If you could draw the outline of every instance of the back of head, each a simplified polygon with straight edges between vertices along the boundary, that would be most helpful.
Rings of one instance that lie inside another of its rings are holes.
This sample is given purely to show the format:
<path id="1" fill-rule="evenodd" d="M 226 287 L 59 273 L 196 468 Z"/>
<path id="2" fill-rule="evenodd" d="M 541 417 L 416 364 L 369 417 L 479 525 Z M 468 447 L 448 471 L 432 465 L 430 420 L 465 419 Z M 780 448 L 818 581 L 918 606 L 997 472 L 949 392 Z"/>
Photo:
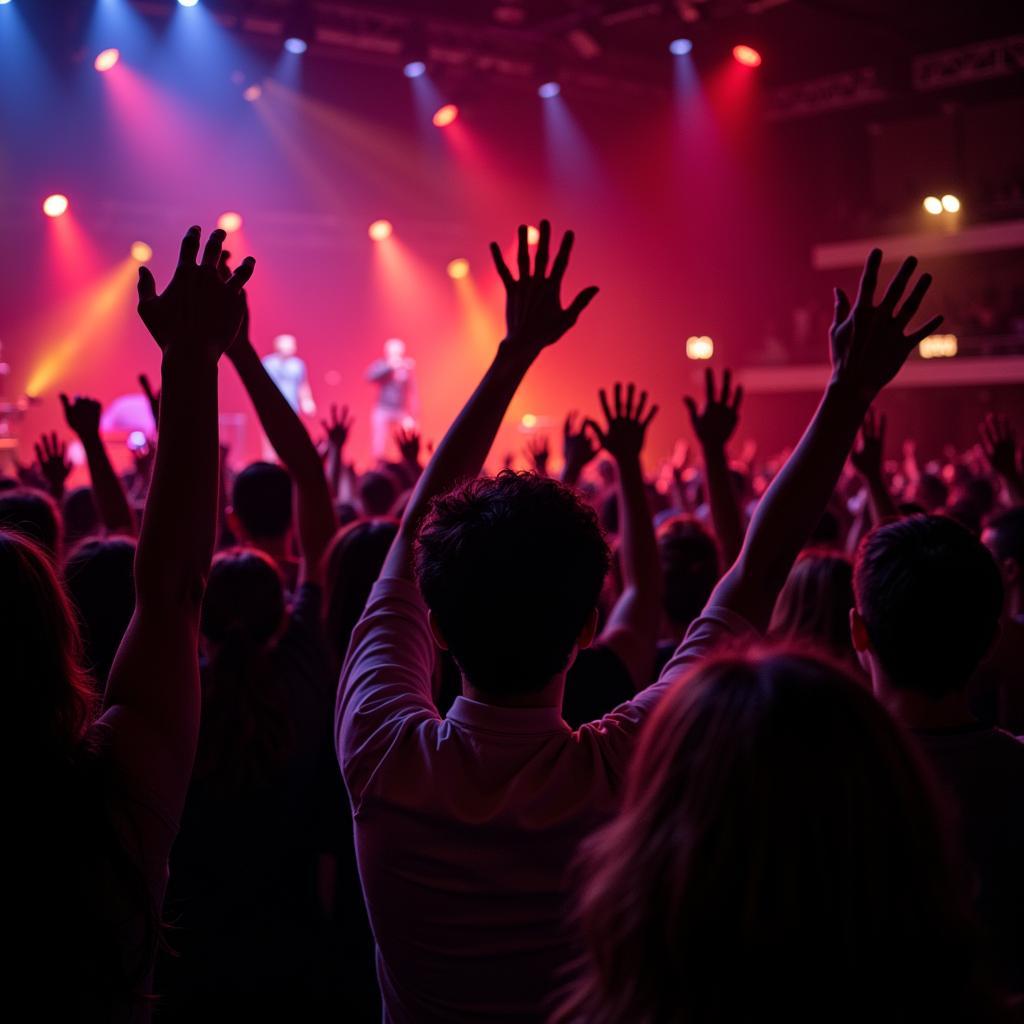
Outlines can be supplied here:
<path id="1" fill-rule="evenodd" d="M 996 636 L 1004 597 L 999 572 L 989 552 L 968 529 L 947 516 L 912 516 L 874 529 L 862 542 L 855 560 L 854 585 L 856 607 L 865 625 L 873 653 L 891 687 L 918 691 L 936 699 L 964 688 Z"/>
<path id="2" fill-rule="evenodd" d="M 388 515 L 391 511 L 398 496 L 399 492 L 392 477 L 387 472 L 371 471 L 363 475 L 359 481 L 358 490 L 359 501 L 365 516 L 370 517 L 379 517 Z"/>
<path id="3" fill-rule="evenodd" d="M 8 529 L 19 533 L 33 541 L 42 548 L 53 558 L 58 557 L 61 537 L 61 518 L 56 504 L 46 493 L 30 488 L 16 488 L 0 493 L 0 529 Z"/>
<path id="4" fill-rule="evenodd" d="M 96 685 L 101 691 L 105 685 L 113 660 L 135 608 L 134 569 L 135 541 L 130 537 L 88 538 L 77 545 L 68 556 L 64 568 L 65 583 L 76 610 L 84 644 L 85 664 L 89 667 Z"/>
<path id="5" fill-rule="evenodd" d="M 244 468 L 235 478 L 232 494 L 232 508 L 248 538 L 255 540 L 278 540 L 284 537 L 290 527 L 292 519 L 292 480 L 287 471 L 276 464 L 265 462 L 255 462 Z"/>
<path id="6" fill-rule="evenodd" d="M 62 508 L 65 542 L 69 548 L 84 538 L 97 534 L 100 530 L 100 522 L 92 488 L 88 486 L 79 486 L 68 492 L 63 499 Z"/>
<path id="7" fill-rule="evenodd" d="M 956 888 L 955 872 L 928 778 L 909 743 L 870 693 L 843 670 L 814 656 L 786 651 L 727 657 L 703 663 L 665 695 L 644 730 L 629 771 L 622 808 L 617 819 L 589 842 L 583 865 L 582 921 L 586 954 L 580 979 L 561 1020 L 711 1023 L 762 1018 L 807 1021 L 873 1019 L 881 1006 L 885 1020 L 978 1019 L 969 1010 L 988 1003 L 973 989 L 974 944 Z"/>
<path id="8" fill-rule="evenodd" d="M 265 779 L 283 757 L 288 725 L 271 658 L 272 644 L 284 624 L 286 611 L 282 578 L 276 564 L 262 552 L 251 548 L 233 548 L 219 554 L 213 561 L 202 608 L 201 631 L 207 645 L 208 661 L 203 677 L 204 705 L 196 774 L 200 778 L 213 778 L 225 790 Z"/>
<path id="9" fill-rule="evenodd" d="M 719 555 L 715 540 L 695 518 L 679 514 L 663 523 L 658 529 L 657 540 L 664 582 L 663 603 L 665 614 L 674 625 L 685 629 L 701 613 L 720 575 Z"/>
<path id="10" fill-rule="evenodd" d="M 344 527 L 336 534 L 326 555 L 326 593 L 325 626 L 329 646 L 339 667 L 345 656 L 352 631 L 361 616 L 373 584 L 377 578 L 398 528 L 397 520 L 383 518 L 357 521 Z"/>
<path id="11" fill-rule="evenodd" d="M 3 653 L 5 709 L 11 723 L 17 723 L 18 737 L 26 740 L 25 750 L 34 757 L 66 759 L 80 742 L 91 719 L 94 701 L 93 690 L 81 662 L 81 643 L 74 614 L 60 584 L 49 556 L 30 538 L 0 528 L 0 649 Z"/>
<path id="12" fill-rule="evenodd" d="M 795 564 L 777 600 L 770 625 L 770 633 L 780 639 L 816 644 L 834 657 L 853 662 L 855 657 L 851 641 L 849 613 L 853 606 L 852 565 L 848 558 L 833 551 L 812 549 L 802 553 Z"/>
<path id="13" fill-rule="evenodd" d="M 538 692 L 567 666 L 576 642 L 596 606 L 609 562 L 608 548 L 593 512 L 575 492 L 550 479 L 531 474 L 506 471 L 493 478 L 475 479 L 436 499 L 419 532 L 416 555 L 418 581 L 424 597 L 451 652 L 467 680 L 479 690 L 496 695 Z"/>

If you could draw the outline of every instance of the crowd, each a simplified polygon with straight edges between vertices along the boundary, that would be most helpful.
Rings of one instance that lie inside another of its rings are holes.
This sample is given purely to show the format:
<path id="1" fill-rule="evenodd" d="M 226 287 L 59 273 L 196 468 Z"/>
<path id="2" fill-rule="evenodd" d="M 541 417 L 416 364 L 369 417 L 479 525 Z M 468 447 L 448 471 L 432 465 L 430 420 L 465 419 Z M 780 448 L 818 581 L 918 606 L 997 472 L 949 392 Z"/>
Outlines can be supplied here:
<path id="1" fill-rule="evenodd" d="M 1024 741 L 1024 560 L 1024 466 L 1011 421 L 989 416 L 973 449 L 921 464 L 911 442 L 894 459 L 874 400 L 941 317 L 911 327 L 931 282 L 910 257 L 883 286 L 879 250 L 868 255 L 857 295 L 834 292 L 830 380 L 798 446 L 781 458 L 729 452 L 744 398 L 726 371 L 684 402 L 693 436 L 651 477 L 642 468 L 645 434 L 658 409 L 634 383 L 600 392 L 598 416 L 567 416 L 558 478 L 546 440 L 530 445 L 531 472 L 482 473 L 507 407 L 545 348 L 562 341 L 598 293 L 589 287 L 564 306 L 560 292 L 574 241 L 543 224 L 534 254 L 521 227 L 515 274 L 491 247 L 507 296 L 506 333 L 481 381 L 425 465 L 415 431 L 396 436 L 399 459 L 358 472 L 347 456 L 349 413 L 332 409 L 319 446 L 263 368 L 251 343 L 246 295 L 254 261 L 230 269 L 222 232 L 187 231 L 173 278 L 163 291 L 141 266 L 138 313 L 162 352 L 159 388 L 150 388 L 158 435 L 126 476 L 112 469 L 94 399 L 61 396 L 68 428 L 83 444 L 91 484 L 64 493 L 70 468 L 60 436 L 40 438 L 34 464 L 0 480 L 0 637 L 12 734 L 13 945 L 9 977 L 40 1015 L 68 1021 L 200 1020 L 207 1016 L 442 1022 L 1010 1021 L 1024 1017 Z M 217 382 L 225 360 L 242 381 L 279 462 L 256 462 L 233 475 L 218 441 Z"/>

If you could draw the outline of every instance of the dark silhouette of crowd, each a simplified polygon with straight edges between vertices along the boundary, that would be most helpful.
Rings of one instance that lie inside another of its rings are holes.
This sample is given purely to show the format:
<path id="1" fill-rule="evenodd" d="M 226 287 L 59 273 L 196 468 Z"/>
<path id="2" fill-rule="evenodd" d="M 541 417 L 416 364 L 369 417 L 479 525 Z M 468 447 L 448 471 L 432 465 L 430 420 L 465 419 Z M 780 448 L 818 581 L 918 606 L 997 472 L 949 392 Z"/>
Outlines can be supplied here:
<path id="1" fill-rule="evenodd" d="M 585 316 L 598 288 L 561 299 L 574 234 L 557 245 L 545 220 L 534 248 L 521 226 L 514 270 L 491 248 L 507 297 L 505 334 L 480 382 L 426 463 L 414 429 L 396 435 L 397 459 L 357 469 L 346 451 L 352 418 L 333 407 L 317 443 L 264 369 L 251 342 L 246 287 L 260 287 L 252 258 L 231 267 L 223 232 L 187 231 L 174 275 L 164 290 L 140 267 L 138 313 L 160 349 L 160 385 L 144 380 L 158 428 L 125 475 L 113 469 L 93 398 L 61 396 L 67 427 L 84 448 L 90 484 L 70 490 L 67 437 L 41 437 L 33 463 L 0 480 L 0 635 L 11 731 L 12 984 L 43 1019 L 74 1021 L 243 1019 L 650 1024 L 754 1021 L 1010 1021 L 1024 1018 L 1024 525 L 1024 465 L 1011 420 L 988 416 L 973 448 L 924 462 L 910 441 L 894 456 L 874 401 L 940 319 L 916 320 L 932 279 L 909 257 L 883 282 L 881 251 L 868 254 L 856 296 L 837 290 L 827 344 L 833 372 L 799 444 L 782 458 L 729 450 L 744 408 L 729 371 L 707 373 L 705 393 L 660 414 L 689 420 L 693 438 L 655 471 L 643 464 L 646 430 L 659 411 L 642 385 L 616 382 L 596 396 L 593 416 L 567 415 L 560 468 L 545 437 L 532 438 L 528 471 L 483 472 L 498 430 L 526 373 Z M 218 374 L 237 372 L 278 460 L 233 469 L 218 436 Z"/>

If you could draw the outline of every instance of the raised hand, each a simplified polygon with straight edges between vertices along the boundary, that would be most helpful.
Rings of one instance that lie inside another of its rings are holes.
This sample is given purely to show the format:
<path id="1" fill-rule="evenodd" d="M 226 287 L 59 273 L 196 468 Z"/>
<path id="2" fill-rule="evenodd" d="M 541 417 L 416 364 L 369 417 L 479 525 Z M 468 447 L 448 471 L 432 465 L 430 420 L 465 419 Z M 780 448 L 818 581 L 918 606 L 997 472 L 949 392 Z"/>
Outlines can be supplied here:
<path id="1" fill-rule="evenodd" d="M 743 386 L 738 386 L 732 392 L 731 383 L 731 371 L 727 368 L 723 373 L 722 386 L 719 398 L 715 396 L 714 371 L 709 367 L 705 371 L 706 401 L 703 410 L 699 411 L 693 398 L 687 395 L 684 399 L 694 432 L 703 447 L 724 448 L 737 427 L 743 394 Z"/>
<path id="2" fill-rule="evenodd" d="M 979 427 L 983 452 L 992 469 L 998 474 L 1008 480 L 1017 479 L 1024 475 L 1024 452 L 1019 457 L 1015 431 L 1006 415 L 989 413 Z"/>
<path id="3" fill-rule="evenodd" d="M 910 334 L 904 333 L 917 312 L 932 281 L 931 274 L 922 274 L 900 307 L 896 309 L 917 265 L 916 257 L 908 257 L 893 278 L 878 305 L 873 304 L 882 254 L 880 249 L 873 249 L 866 260 L 856 300 L 852 305 L 843 291 L 836 287 L 834 320 L 830 331 L 832 370 L 832 382 L 869 404 L 881 389 L 893 379 L 913 349 L 942 323 L 943 317 L 938 315 Z"/>
<path id="4" fill-rule="evenodd" d="M 642 449 L 647 428 L 658 411 L 658 406 L 653 404 L 644 416 L 648 396 L 646 391 L 642 391 L 636 401 L 636 387 L 632 382 L 628 385 L 624 402 L 622 383 L 616 383 L 614 387 L 614 410 L 610 408 L 606 391 L 601 388 L 599 395 L 606 422 L 604 431 L 594 420 L 587 419 L 587 424 L 601 446 L 620 463 L 627 460 L 638 459 Z"/>
<path id="5" fill-rule="evenodd" d="M 400 428 L 395 431 L 394 438 L 402 459 L 409 464 L 418 466 L 421 446 L 421 434 L 413 428 Z"/>
<path id="6" fill-rule="evenodd" d="M 57 434 L 53 432 L 49 437 L 44 433 L 34 448 L 40 472 L 53 496 L 59 499 L 63 493 L 65 481 L 73 469 L 66 457 L 66 445 L 58 440 Z"/>
<path id="7" fill-rule="evenodd" d="M 870 408 L 863 422 L 860 433 L 860 444 L 851 452 L 850 461 L 857 473 L 868 480 L 882 479 L 882 463 L 886 425 L 886 418 L 884 414 L 878 414 Z"/>
<path id="8" fill-rule="evenodd" d="M 100 427 L 101 405 L 97 400 L 77 395 L 73 403 L 66 394 L 61 393 L 60 397 L 67 425 L 83 440 L 99 437 Z"/>
<path id="9" fill-rule="evenodd" d="M 254 270 L 254 260 L 248 256 L 227 280 L 223 280 L 219 268 L 225 232 L 219 228 L 210 234 L 200 262 L 196 263 L 201 237 L 200 227 L 192 226 L 183 238 L 177 267 L 169 285 L 158 295 L 152 274 L 146 266 L 139 267 L 139 315 L 163 351 L 177 350 L 216 360 L 223 354 L 239 333 L 245 310 L 245 301 L 241 291 Z"/>
<path id="10" fill-rule="evenodd" d="M 542 435 L 531 439 L 526 446 L 526 453 L 533 465 L 535 472 L 541 476 L 547 476 L 547 466 L 550 455 L 548 439 Z"/>
<path id="11" fill-rule="evenodd" d="M 321 420 L 321 425 L 326 434 L 329 444 L 340 450 L 344 448 L 351 431 L 354 420 L 350 415 L 347 404 L 342 406 L 339 414 L 337 403 L 331 403 L 329 420 Z"/>
<path id="12" fill-rule="evenodd" d="M 571 411 L 567 416 L 563 426 L 563 447 L 564 465 L 562 479 L 564 483 L 573 484 L 577 481 L 583 469 L 597 454 L 599 447 L 594 442 L 584 423 L 577 427 L 578 412 Z"/>
<path id="13" fill-rule="evenodd" d="M 558 340 L 575 324 L 580 314 L 597 294 L 599 288 L 591 286 L 580 292 L 566 308 L 562 307 L 560 292 L 574 238 L 572 230 L 566 232 L 548 274 L 551 229 L 548 221 L 541 220 L 539 230 L 539 237 L 534 265 L 531 271 L 527 227 L 522 224 L 518 230 L 518 278 L 513 277 L 496 243 L 491 243 L 491 252 L 498 273 L 506 289 L 506 336 L 503 346 L 529 358 L 535 357 L 542 349 Z"/>
<path id="14" fill-rule="evenodd" d="M 159 390 L 154 391 L 146 374 L 140 374 L 138 378 L 141 387 L 149 403 L 155 425 L 159 424 L 159 410 L 160 394 Z"/>

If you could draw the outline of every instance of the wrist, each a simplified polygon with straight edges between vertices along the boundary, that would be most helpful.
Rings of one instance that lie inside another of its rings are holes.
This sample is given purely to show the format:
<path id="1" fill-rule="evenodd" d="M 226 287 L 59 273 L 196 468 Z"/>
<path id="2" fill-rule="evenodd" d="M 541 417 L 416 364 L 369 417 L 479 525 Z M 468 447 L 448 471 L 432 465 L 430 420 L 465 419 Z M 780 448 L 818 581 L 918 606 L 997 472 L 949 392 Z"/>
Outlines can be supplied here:
<path id="1" fill-rule="evenodd" d="M 833 375 L 825 389 L 824 399 L 829 405 L 838 409 L 843 409 L 863 419 L 877 395 L 877 390 L 858 386 L 849 381 Z"/>
<path id="2" fill-rule="evenodd" d="M 505 373 L 523 376 L 535 360 L 537 353 L 526 350 L 521 339 L 514 339 L 507 336 L 500 343 L 491 368 Z"/>

